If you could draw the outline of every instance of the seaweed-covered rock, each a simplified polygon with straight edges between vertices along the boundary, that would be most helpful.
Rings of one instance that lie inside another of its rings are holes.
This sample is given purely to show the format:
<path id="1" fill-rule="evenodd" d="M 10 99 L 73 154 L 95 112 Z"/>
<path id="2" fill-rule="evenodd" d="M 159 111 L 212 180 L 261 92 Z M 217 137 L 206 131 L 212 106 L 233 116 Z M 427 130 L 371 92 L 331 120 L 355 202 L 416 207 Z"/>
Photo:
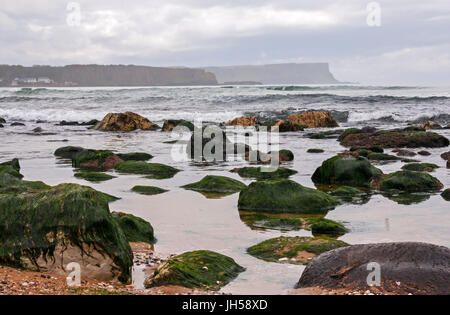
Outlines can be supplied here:
<path id="1" fill-rule="evenodd" d="M 351 197 L 360 196 L 365 194 L 366 193 L 356 188 L 347 186 L 341 186 L 335 190 L 333 190 L 330 194 L 334 196 L 345 197 Z"/>
<path id="2" fill-rule="evenodd" d="M 445 201 L 450 201 L 450 189 L 446 189 L 441 195 L 443 199 L 447 200 Z"/>
<path id="3" fill-rule="evenodd" d="M 24 268 L 37 271 L 66 275 L 65 267 L 68 263 L 75 262 L 79 263 L 83 271 L 83 276 L 104 281 L 120 281 L 128 284 L 131 280 L 132 254 L 131 249 L 122 231 L 111 215 L 108 205 L 112 198 L 91 188 L 72 184 L 64 184 L 53 187 L 49 187 L 42 183 L 26 183 L 16 179 L 15 185 L 23 185 L 28 186 L 26 190 L 16 189 L 3 190 L 0 196 L 0 250 L 0 263 Z M 11 177 L 7 173 L 2 176 Z"/>
<path id="4" fill-rule="evenodd" d="M 339 155 L 325 161 L 315 172 L 312 177 L 312 181 L 317 184 L 339 185 L 343 185 L 361 187 L 369 187 L 372 181 L 382 175 L 382 171 L 371 165 L 367 159 L 363 157 L 355 157 L 347 155 Z"/>
<path id="5" fill-rule="evenodd" d="M 230 178 L 222 176 L 214 176 L 211 175 L 204 177 L 201 181 L 183 186 L 184 189 L 191 190 L 200 192 L 215 193 L 222 193 L 226 194 L 239 192 L 248 187 L 241 182 L 237 180 Z"/>
<path id="6" fill-rule="evenodd" d="M 220 128 L 216 126 L 206 126 L 202 128 L 196 128 L 192 134 L 187 146 L 187 153 L 189 157 L 197 161 L 218 162 L 226 161 L 227 155 L 235 154 L 241 152 L 236 152 L 237 146 L 228 139 L 225 132 Z M 244 149 L 242 153 L 246 152 L 245 147 Z"/>
<path id="7" fill-rule="evenodd" d="M 84 151 L 86 151 L 87 150 L 81 147 L 67 146 L 66 147 L 62 147 L 57 149 L 54 154 L 55 156 L 67 159 L 75 159 L 75 157 L 79 154 Z"/>
<path id="8" fill-rule="evenodd" d="M 241 177 L 246 178 L 251 178 L 260 180 L 273 179 L 287 178 L 297 173 L 297 171 L 281 167 L 274 168 L 264 167 L 245 167 L 243 168 L 235 168 L 232 172 L 238 173 Z"/>
<path id="9" fill-rule="evenodd" d="M 155 244 L 154 230 L 150 223 L 138 217 L 132 215 L 119 212 L 114 212 L 112 215 L 114 220 L 116 221 L 124 233 L 126 238 L 128 242 L 142 242 L 150 244 Z"/>
<path id="10" fill-rule="evenodd" d="M 185 120 L 165 120 L 161 131 L 170 132 L 177 127 L 184 127 L 188 129 L 190 131 L 194 131 L 195 127 L 193 123 Z"/>
<path id="11" fill-rule="evenodd" d="M 124 161 L 112 152 L 108 150 L 84 150 L 72 156 L 72 166 L 78 168 L 86 170 L 99 171 L 104 171 L 114 169 L 115 165 Z"/>
<path id="12" fill-rule="evenodd" d="M 308 222 L 311 226 L 311 232 L 315 235 L 323 235 L 340 236 L 345 234 L 349 231 L 348 230 L 343 224 L 327 219 L 323 218 L 310 218 L 309 217 Z"/>
<path id="13" fill-rule="evenodd" d="M 321 191 L 305 187 L 293 181 L 284 179 L 280 180 L 258 181 L 251 184 L 247 188 L 240 193 L 238 206 L 240 210 L 244 210 L 258 212 L 281 213 L 316 214 L 323 214 L 332 209 L 339 203 L 336 199 Z"/>
<path id="14" fill-rule="evenodd" d="M 345 131 L 341 129 L 338 130 L 331 130 L 322 132 L 314 133 L 310 133 L 306 134 L 306 137 L 310 139 L 316 139 L 314 140 L 325 139 L 336 139 Z"/>
<path id="15" fill-rule="evenodd" d="M 270 131 L 273 132 L 277 132 L 281 133 L 288 132 L 292 132 L 303 131 L 305 128 L 305 126 L 292 123 L 289 121 L 280 120 L 271 127 Z"/>
<path id="16" fill-rule="evenodd" d="M 325 151 L 322 149 L 318 149 L 310 148 L 312 149 L 308 149 L 307 152 L 307 153 L 316 154 L 324 153 Z"/>
<path id="17" fill-rule="evenodd" d="M 236 263 L 232 258 L 210 251 L 193 251 L 172 258 L 165 262 L 157 269 L 153 275 L 146 279 L 144 287 L 149 288 L 168 285 L 180 286 L 190 288 L 197 288 L 207 290 L 219 290 L 238 276 L 242 272 L 246 270 Z"/>
<path id="18" fill-rule="evenodd" d="M 79 172 L 74 175 L 75 177 L 84 179 L 88 181 L 95 182 L 101 182 L 110 180 L 115 178 L 117 177 L 108 174 L 97 172 Z"/>
<path id="19" fill-rule="evenodd" d="M 391 190 L 393 191 L 382 191 L 382 195 L 392 201 L 401 205 L 408 205 L 419 204 L 426 201 L 430 199 L 431 196 L 430 193 L 424 192 L 409 192 L 395 191 Z"/>
<path id="20" fill-rule="evenodd" d="M 450 250 L 446 247 L 420 243 L 387 243 L 385 244 L 377 244 L 357 245 L 341 248 L 327 252 L 314 259 L 306 268 L 297 284 L 296 288 L 318 287 L 329 289 L 339 289 L 365 291 L 370 289 L 367 280 L 374 267 L 373 262 L 376 262 L 381 269 L 381 286 L 374 289 L 384 292 L 403 294 L 421 294 L 444 295 L 450 292 Z"/>
<path id="21" fill-rule="evenodd" d="M 153 158 L 154 157 L 150 154 L 141 152 L 132 152 L 134 153 L 117 154 L 117 155 L 121 160 L 126 161 L 147 161 Z"/>
<path id="22" fill-rule="evenodd" d="M 438 191 L 443 188 L 442 183 L 436 178 L 427 173 L 411 171 L 399 171 L 394 173 L 390 174 L 383 178 L 379 184 L 379 190 L 384 191 L 395 190 L 407 192 L 417 192 Z"/>
<path id="23" fill-rule="evenodd" d="M 0 164 L 0 175 L 4 174 L 8 174 L 16 178 L 20 178 L 19 179 L 23 178 L 23 176 L 20 172 L 20 167 L 19 160 L 16 158 L 12 160 L 7 162 L 5 162 Z"/>
<path id="24" fill-rule="evenodd" d="M 414 151 L 412 151 L 404 149 L 396 149 L 391 152 L 397 153 L 397 156 L 406 157 L 413 157 L 417 155 Z"/>
<path id="25" fill-rule="evenodd" d="M 137 130 L 139 129 L 144 130 L 155 130 L 160 128 L 151 122 L 147 119 L 135 113 L 131 112 L 126 112 L 124 113 L 110 113 L 106 115 L 104 119 L 93 127 L 93 129 L 103 131 L 118 131 L 127 132 Z"/>
<path id="26" fill-rule="evenodd" d="M 351 132 L 341 134 L 340 141 L 343 146 L 349 147 L 378 145 L 384 148 L 402 148 L 406 147 L 411 148 L 416 148 L 423 147 L 430 148 L 445 147 L 449 145 L 450 141 L 445 137 L 436 133 L 423 131 L 419 131 L 415 129 L 397 129 L 384 131 L 366 132 L 354 128 Z"/>
<path id="27" fill-rule="evenodd" d="M 309 128 L 330 128 L 339 127 L 338 123 L 335 120 L 332 115 L 328 112 L 311 111 L 309 112 L 305 112 L 301 114 L 294 114 L 289 116 L 288 119 L 291 123 L 299 125 L 307 126 Z"/>
<path id="28" fill-rule="evenodd" d="M 167 192 L 167 190 L 158 187 L 150 186 L 134 186 L 131 190 L 134 192 L 144 195 L 148 195 L 149 196 L 161 194 Z"/>
<path id="29" fill-rule="evenodd" d="M 367 157 L 369 160 L 378 161 L 396 161 L 401 160 L 399 157 L 383 153 L 378 153 L 372 152 L 367 155 Z"/>
<path id="30" fill-rule="evenodd" d="M 141 161 L 124 161 L 126 162 L 119 163 L 115 165 L 115 170 L 120 173 L 127 174 L 131 174 L 146 175 L 147 178 L 162 179 L 170 178 L 176 175 L 180 170 L 167 165 L 156 163 L 148 163 Z"/>
<path id="31" fill-rule="evenodd" d="M 349 246 L 347 243 L 329 238 L 321 237 L 317 238 L 305 237 L 277 237 L 279 238 L 270 239 L 252 247 L 248 248 L 247 252 L 256 258 L 271 262 L 275 262 L 297 264 L 306 265 L 315 257 L 323 253 L 337 248 Z"/>
<path id="32" fill-rule="evenodd" d="M 407 164 L 402 167 L 403 170 L 415 171 L 424 172 L 422 171 L 430 172 L 435 171 L 433 170 L 439 168 L 439 166 L 435 164 L 429 163 L 410 163 L 412 164 Z"/>

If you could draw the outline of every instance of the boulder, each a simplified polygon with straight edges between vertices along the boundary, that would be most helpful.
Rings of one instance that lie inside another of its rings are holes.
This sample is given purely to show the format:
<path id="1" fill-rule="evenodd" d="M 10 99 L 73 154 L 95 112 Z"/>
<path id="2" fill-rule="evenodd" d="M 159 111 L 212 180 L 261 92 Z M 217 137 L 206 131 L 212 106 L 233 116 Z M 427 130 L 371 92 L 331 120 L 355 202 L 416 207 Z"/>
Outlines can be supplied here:
<path id="1" fill-rule="evenodd" d="M 400 171 L 393 173 L 386 176 L 377 184 L 377 188 L 382 191 L 386 191 L 395 190 L 405 192 L 429 192 L 438 191 L 442 189 L 443 187 L 442 183 L 436 178 L 427 173 L 422 172 L 408 171 Z"/>
<path id="2" fill-rule="evenodd" d="M 439 166 L 435 164 L 429 163 L 409 163 L 411 164 L 407 164 L 402 167 L 402 170 L 415 171 L 424 172 L 422 171 L 430 172 L 435 171 L 433 170 L 439 168 Z"/>
<path id="3" fill-rule="evenodd" d="M 131 190 L 134 192 L 144 195 L 148 195 L 149 196 L 161 194 L 166 192 L 168 191 L 161 188 L 152 186 L 134 186 Z"/>
<path id="4" fill-rule="evenodd" d="M 448 152 L 444 152 L 446 153 L 441 154 L 441 158 L 448 161 L 449 159 L 450 161 L 450 151 Z"/>
<path id="5" fill-rule="evenodd" d="M 325 214 L 330 210 L 334 209 L 338 202 L 336 199 L 321 191 L 305 187 L 293 181 L 283 179 L 281 180 L 261 181 L 253 182 L 245 189 L 240 194 L 238 204 L 239 210 L 244 210 L 248 211 L 274 213 L 320 214 Z"/>
<path id="6" fill-rule="evenodd" d="M 191 131 L 194 131 L 195 127 L 194 124 L 188 121 L 184 120 L 165 120 L 161 131 L 170 132 L 175 128 L 178 127 L 184 127 Z"/>
<path id="7" fill-rule="evenodd" d="M 215 193 L 222 193 L 226 194 L 239 192 L 248 187 L 241 182 L 237 180 L 230 178 L 222 176 L 213 176 L 209 175 L 209 176 L 204 177 L 201 181 L 183 186 L 184 189 L 191 190 L 200 192 Z"/>
<path id="8" fill-rule="evenodd" d="M 355 157 L 347 155 L 339 155 L 325 161 L 315 172 L 312 177 L 312 181 L 316 184 L 338 185 L 342 185 L 360 187 L 369 187 L 372 181 L 380 177 L 383 174 L 381 170 L 371 165 L 367 159 L 363 157 Z"/>
<path id="9" fill-rule="evenodd" d="M 332 115 L 328 112 L 311 111 L 309 112 L 305 112 L 301 114 L 294 114 L 289 116 L 288 119 L 291 123 L 299 125 L 307 126 L 309 128 L 330 128 L 339 127 L 338 123 L 335 120 Z"/>
<path id="10" fill-rule="evenodd" d="M 249 127 L 253 127 L 260 124 L 257 118 L 253 116 L 241 116 L 243 117 L 236 118 L 227 122 L 226 125 L 231 126 L 238 126 Z"/>
<path id="11" fill-rule="evenodd" d="M 1 184 L 0 203 L 0 258 L 0 264 L 4 264 L 34 271 L 67 275 L 65 268 L 71 261 L 81 264 L 82 277 L 91 278 L 103 281 L 130 283 L 133 260 L 132 252 L 123 232 L 110 213 L 108 204 L 114 198 L 91 188 L 72 184 L 64 184 L 52 187 L 39 182 L 25 182 L 3 173 L 0 183 L 9 182 L 8 188 Z"/>
<path id="12" fill-rule="evenodd" d="M 433 132 L 420 131 L 419 129 L 399 129 L 384 131 L 364 132 L 364 130 L 354 129 L 344 133 L 339 137 L 341 145 L 348 147 L 356 147 L 376 145 L 386 148 L 402 148 L 406 147 L 411 148 L 418 148 L 423 147 L 428 148 L 447 147 L 450 143 L 449 139 L 443 136 Z"/>
<path id="13" fill-rule="evenodd" d="M 429 121 L 424 123 L 423 123 L 421 127 L 422 128 L 426 130 L 428 130 L 443 129 L 441 128 L 443 127 L 438 124 L 431 121 Z"/>
<path id="14" fill-rule="evenodd" d="M 441 195 L 444 200 L 449 201 L 450 201 L 450 188 L 448 189 L 446 189 Z"/>
<path id="15" fill-rule="evenodd" d="M 146 118 L 134 113 L 130 112 L 126 112 L 124 113 L 108 113 L 102 121 L 95 125 L 93 129 L 103 131 L 120 131 L 127 132 L 137 130 L 155 130 L 160 128 L 151 122 Z"/>
<path id="16" fill-rule="evenodd" d="M 91 182 L 101 182 L 110 180 L 115 178 L 117 177 L 108 174 L 97 172 L 79 172 L 74 175 L 75 177 L 84 179 Z"/>
<path id="17" fill-rule="evenodd" d="M 156 179 L 164 179 L 171 178 L 177 174 L 180 170 L 167 165 L 156 163 L 148 163 L 141 161 L 124 161 L 126 162 L 119 163 L 115 165 L 115 170 L 120 173 L 127 174 L 131 174 L 146 175 L 146 177 Z"/>
<path id="18" fill-rule="evenodd" d="M 219 290 L 238 276 L 242 272 L 246 270 L 236 263 L 232 258 L 210 251 L 193 251 L 171 258 L 165 262 L 156 270 L 154 274 L 145 280 L 145 288 L 151 288 L 161 286 L 180 286 L 190 288 L 196 288 L 206 290 Z"/>
<path id="19" fill-rule="evenodd" d="M 295 264 L 306 265 L 315 257 L 323 253 L 337 248 L 349 246 L 347 243 L 330 238 L 320 237 L 281 237 L 270 239 L 247 249 L 247 252 L 251 255 L 259 259 L 270 262 L 286 263 Z"/>
<path id="20" fill-rule="evenodd" d="M 155 244 L 154 229 L 150 223 L 138 217 L 132 215 L 119 212 L 114 212 L 112 215 L 113 218 L 117 223 L 123 231 L 128 242 L 141 242 L 151 244 Z"/>
<path id="21" fill-rule="evenodd" d="M 382 293 L 446 295 L 450 290 L 450 250 L 446 247 L 420 243 L 388 243 L 384 244 L 375 244 L 357 245 L 340 248 L 327 252 L 315 258 L 305 269 L 296 287 L 298 288 L 319 287 L 325 289 L 337 289 L 365 291 L 372 289 Z M 374 271 L 374 262 L 381 268 L 381 287 L 369 287 L 367 279 L 373 280 L 369 274 Z"/>
<path id="22" fill-rule="evenodd" d="M 280 167 L 275 168 L 257 167 L 246 167 L 242 168 L 237 168 L 231 171 L 237 173 L 244 178 L 251 178 L 261 180 L 283 178 L 287 178 L 297 173 L 297 171 L 286 168 Z"/>

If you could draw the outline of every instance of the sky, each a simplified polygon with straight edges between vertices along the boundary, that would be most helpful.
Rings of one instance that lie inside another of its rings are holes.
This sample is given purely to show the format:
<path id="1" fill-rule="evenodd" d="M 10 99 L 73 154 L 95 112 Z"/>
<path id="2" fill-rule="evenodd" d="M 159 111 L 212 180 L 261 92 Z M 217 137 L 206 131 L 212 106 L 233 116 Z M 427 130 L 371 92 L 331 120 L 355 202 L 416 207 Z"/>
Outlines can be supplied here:
<path id="1" fill-rule="evenodd" d="M 450 85 L 450 0 L 386 0 L 380 1 L 342 0 L 238 0 L 80 0 L 76 1 L 50 0 L 3 0 L 0 9 L 0 64 L 45 65 L 90 64 L 134 64 L 154 66 L 186 66 L 191 67 L 298 62 L 328 62 L 332 72 L 338 80 L 368 84 L 431 85 Z"/>

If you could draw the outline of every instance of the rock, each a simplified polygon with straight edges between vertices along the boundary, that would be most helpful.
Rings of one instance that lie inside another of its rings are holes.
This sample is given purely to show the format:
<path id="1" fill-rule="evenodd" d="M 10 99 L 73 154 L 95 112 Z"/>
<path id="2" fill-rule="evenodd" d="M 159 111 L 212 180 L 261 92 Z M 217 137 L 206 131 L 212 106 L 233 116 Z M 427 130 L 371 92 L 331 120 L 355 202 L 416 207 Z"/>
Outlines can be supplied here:
<path id="1" fill-rule="evenodd" d="M 324 112 L 312 111 L 310 112 L 305 112 L 301 114 L 294 114 L 289 116 L 288 119 L 291 123 L 299 125 L 307 126 L 309 128 L 330 128 L 339 127 L 338 123 L 337 123 L 333 117 L 329 112 Z"/>
<path id="2" fill-rule="evenodd" d="M 410 163 L 412 164 L 407 164 L 402 167 L 403 170 L 413 171 L 417 171 L 421 172 L 425 171 L 426 172 L 431 172 L 435 169 L 439 168 L 439 166 L 435 164 L 429 163 Z"/>
<path id="3" fill-rule="evenodd" d="M 165 262 L 156 270 L 154 274 L 145 280 L 145 288 L 151 288 L 161 286 L 180 286 L 190 288 L 196 288 L 206 290 L 211 290 L 216 291 L 226 285 L 238 276 L 242 272 L 246 270 L 236 263 L 232 258 L 210 251 L 193 251 L 172 258 Z"/>
<path id="4" fill-rule="evenodd" d="M 34 133 L 39 133 L 43 132 L 43 129 L 39 127 L 36 128 L 32 130 Z"/>
<path id="5" fill-rule="evenodd" d="M 441 158 L 448 161 L 449 159 L 450 161 L 450 150 L 449 152 L 443 153 L 441 156 Z"/>
<path id="6" fill-rule="evenodd" d="M 81 173 L 76 173 L 74 176 L 78 178 L 81 178 L 91 182 L 101 182 L 110 180 L 115 178 L 117 177 L 108 174 L 96 172 L 79 172 Z"/>
<path id="7" fill-rule="evenodd" d="M 66 121 L 64 120 L 60 122 L 59 125 L 60 126 L 78 126 L 79 124 L 78 122 L 74 121 Z"/>
<path id="8" fill-rule="evenodd" d="M 311 226 L 311 232 L 312 232 L 314 236 L 322 235 L 339 236 L 346 234 L 349 230 L 346 228 L 340 223 L 330 220 L 322 218 L 310 218 L 309 217 L 308 222 Z"/>
<path id="9" fill-rule="evenodd" d="M 343 130 L 328 130 L 330 131 L 326 131 L 317 133 L 310 133 L 306 135 L 307 138 L 314 139 L 336 139 L 345 131 Z"/>
<path id="10" fill-rule="evenodd" d="M 450 189 L 446 189 L 441 195 L 443 199 L 447 200 L 445 201 L 450 201 Z"/>
<path id="11" fill-rule="evenodd" d="M 411 148 L 416 148 L 423 147 L 430 148 L 445 147 L 449 145 L 450 141 L 445 137 L 436 133 L 431 132 L 419 131 L 408 129 L 397 129 L 385 131 L 364 132 L 364 130 L 354 129 L 347 133 L 343 133 L 340 138 L 340 141 L 343 146 L 350 147 L 356 147 L 376 145 L 386 148 L 402 148 L 406 147 Z"/>
<path id="12" fill-rule="evenodd" d="M 183 186 L 184 189 L 196 191 L 200 192 L 215 193 L 222 193 L 226 194 L 239 192 L 248 187 L 239 181 L 234 179 L 222 176 L 213 176 L 209 175 L 209 176 L 204 177 L 201 181 Z"/>
<path id="13" fill-rule="evenodd" d="M 129 214 L 114 212 L 112 215 L 114 220 L 116 221 L 124 233 L 126 238 L 129 243 L 141 242 L 151 244 L 155 244 L 154 230 L 150 223 L 138 217 Z"/>
<path id="14" fill-rule="evenodd" d="M 171 178 L 177 174 L 180 170 L 167 165 L 156 163 L 148 163 L 141 161 L 126 161 L 121 163 L 116 164 L 115 169 L 117 172 L 125 174 L 131 174 L 148 175 L 145 177 L 156 179 L 164 179 Z"/>
<path id="15" fill-rule="evenodd" d="M 76 156 L 80 153 L 84 151 L 86 151 L 87 150 L 81 147 L 67 146 L 66 147 L 62 147 L 57 149 L 54 154 L 55 156 L 67 159 L 75 159 Z"/>
<path id="16" fill-rule="evenodd" d="M 82 126 L 94 126 L 98 124 L 99 122 L 98 120 L 94 119 L 91 120 L 86 122 L 83 122 L 79 124 Z"/>
<path id="17" fill-rule="evenodd" d="M 281 120 L 271 127 L 270 131 L 273 132 L 278 132 L 282 133 L 287 132 L 292 132 L 303 131 L 305 126 L 294 124 L 288 121 Z"/>
<path id="18" fill-rule="evenodd" d="M 315 172 L 312 177 L 312 181 L 316 184 L 338 185 L 342 185 L 360 187 L 369 187 L 372 181 L 380 177 L 383 174 L 381 170 L 371 165 L 367 159 L 363 157 L 356 157 L 345 155 L 339 155 L 325 161 Z"/>
<path id="19" fill-rule="evenodd" d="M 341 132 L 338 138 L 338 141 L 343 141 L 347 136 L 355 134 L 360 134 L 373 133 L 377 131 L 377 129 L 373 127 L 363 127 L 362 129 L 354 128 L 349 128 Z M 368 145 L 366 144 L 361 144 L 356 147 L 364 147 Z"/>
<path id="20" fill-rule="evenodd" d="M 124 161 L 147 161 L 153 158 L 153 156 L 149 154 L 140 152 L 134 152 L 136 153 L 117 154 L 118 157 Z"/>
<path id="21" fill-rule="evenodd" d="M 126 112 L 124 113 L 108 113 L 102 121 L 95 125 L 93 129 L 97 130 L 106 131 L 120 131 L 127 132 L 137 130 L 155 130 L 160 128 L 151 122 L 147 119 L 137 114 L 130 112 Z"/>
<path id="22" fill-rule="evenodd" d="M 252 182 L 247 189 L 241 191 L 239 198 L 238 206 L 239 210 L 259 212 L 278 213 L 316 214 L 326 214 L 329 210 L 334 209 L 338 202 L 336 199 L 321 191 L 305 187 L 295 182 L 286 179 L 282 180 L 262 181 Z"/>
<path id="23" fill-rule="evenodd" d="M 148 186 L 134 186 L 131 190 L 134 192 L 144 195 L 150 195 L 148 196 L 161 194 L 167 192 L 167 190 L 162 189 L 158 187 Z"/>
<path id="24" fill-rule="evenodd" d="M 16 158 L 12 160 L 7 162 L 0 163 L 0 175 L 7 174 L 11 176 L 22 180 L 23 176 L 20 172 L 20 167 L 19 160 Z"/>
<path id="25" fill-rule="evenodd" d="M 421 128 L 425 129 L 426 130 L 443 129 L 441 128 L 443 127 L 438 124 L 431 121 L 429 121 L 422 124 Z"/>
<path id="26" fill-rule="evenodd" d="M 366 193 L 360 190 L 353 187 L 346 186 L 342 186 L 337 189 L 333 191 L 330 193 L 332 196 L 347 197 L 352 197 L 359 196 L 367 194 Z"/>
<path id="27" fill-rule="evenodd" d="M 217 162 L 226 161 L 227 155 L 238 153 L 240 152 L 236 152 L 237 146 L 228 139 L 225 132 L 217 126 L 203 126 L 205 127 L 195 129 L 187 145 L 187 153 L 189 157 L 198 161 Z M 245 153 L 245 146 L 244 149 L 241 153 Z"/>
<path id="28" fill-rule="evenodd" d="M 4 125 L 0 123 L 0 128 L 4 128 Z"/>
<path id="29" fill-rule="evenodd" d="M 12 122 L 10 126 L 25 126 L 25 124 L 18 122 L 13 122 L 13 124 Z"/>
<path id="30" fill-rule="evenodd" d="M 226 125 L 231 126 L 239 126 L 248 127 L 252 126 L 253 127 L 260 124 L 257 118 L 253 116 L 247 116 L 249 117 L 243 116 L 242 117 L 236 118 L 227 122 Z"/>
<path id="31" fill-rule="evenodd" d="M 77 168 L 88 170 L 97 171 L 105 171 L 114 169 L 116 164 L 123 162 L 124 161 L 112 152 L 107 150 L 83 150 L 78 153 L 72 156 L 72 165 Z"/>
<path id="32" fill-rule="evenodd" d="M 4 118 L 0 117 L 0 122 L 1 124 L 5 124 L 6 122 L 6 120 Z"/>
<path id="33" fill-rule="evenodd" d="M 431 156 L 431 153 L 427 151 L 423 150 L 421 151 L 419 151 L 418 154 L 422 156 Z"/>
<path id="34" fill-rule="evenodd" d="M 381 287 L 376 287 L 388 293 L 406 294 L 405 293 L 438 295 L 450 293 L 450 250 L 445 247 L 421 243 L 391 243 L 387 244 L 379 244 L 357 245 L 341 248 L 327 252 L 314 259 L 306 268 L 296 286 L 297 288 L 318 287 L 326 289 L 341 289 L 362 291 L 370 289 L 367 282 L 368 277 L 374 269 L 370 264 L 375 262 L 381 267 Z"/>
<path id="35" fill-rule="evenodd" d="M 446 164 L 446 168 L 449 169 L 450 169 L 450 160 L 448 160 Z"/>
<path id="36" fill-rule="evenodd" d="M 270 153 L 263 153 L 259 151 L 247 151 L 249 152 L 245 152 L 244 159 L 247 161 L 251 163 L 258 164 L 270 164 L 272 159 L 272 157 Z"/>
<path id="37" fill-rule="evenodd" d="M 317 154 L 324 153 L 325 151 L 321 149 L 309 149 L 308 148 L 307 153 Z"/>
<path id="38" fill-rule="evenodd" d="M 132 251 L 122 231 L 115 221 L 110 213 L 108 203 L 113 200 L 111 196 L 101 193 L 90 188 L 72 184 L 64 184 L 52 187 L 39 182 L 31 183 L 16 179 L 12 186 L 7 187 L 0 195 L 0 260 L 0 264 L 4 264 L 34 271 L 66 275 L 65 266 L 72 262 L 80 263 L 83 277 L 105 281 L 129 283 L 131 279 L 131 271 L 133 260 Z M 7 173 L 0 177 L 11 177 Z"/>
<path id="39" fill-rule="evenodd" d="M 293 264 L 297 264 L 306 265 L 315 257 L 323 253 L 337 248 L 349 246 L 347 243 L 329 238 L 322 237 L 318 238 L 304 237 L 277 237 L 279 238 L 270 239 L 247 249 L 247 252 L 251 255 L 259 259 L 270 262 L 285 262 Z"/>
<path id="40" fill-rule="evenodd" d="M 384 191 L 395 190 L 407 192 L 427 192 L 438 191 L 443 188 L 442 183 L 436 178 L 426 173 L 421 172 L 407 171 L 400 171 L 388 175 L 382 179 L 378 186 L 379 190 Z"/>
<path id="41" fill-rule="evenodd" d="M 276 156 L 278 153 L 278 158 L 279 162 L 289 162 L 294 160 L 294 155 L 292 151 L 288 150 L 281 150 L 278 152 L 269 152 L 268 155 L 277 157 Z"/>
<path id="42" fill-rule="evenodd" d="M 171 132 L 174 128 L 179 127 L 184 127 L 188 129 L 190 131 L 194 131 L 195 127 L 194 124 L 188 121 L 184 120 L 165 120 L 164 125 L 163 123 L 162 131 L 169 132 Z"/>
<path id="43" fill-rule="evenodd" d="M 378 161 L 394 161 L 401 160 L 400 158 L 395 156 L 383 153 L 376 153 L 372 152 L 367 155 L 367 157 L 369 160 Z"/>
<path id="44" fill-rule="evenodd" d="M 392 152 L 397 153 L 397 156 L 406 157 L 413 157 L 417 155 L 415 152 L 408 150 L 401 149 L 397 149 L 392 151 Z"/>
<path id="45" fill-rule="evenodd" d="M 274 168 L 262 167 L 245 167 L 243 168 L 235 168 L 232 172 L 238 173 L 240 177 L 247 178 L 251 178 L 261 180 L 283 178 L 287 178 L 297 173 L 297 171 L 281 167 Z"/>

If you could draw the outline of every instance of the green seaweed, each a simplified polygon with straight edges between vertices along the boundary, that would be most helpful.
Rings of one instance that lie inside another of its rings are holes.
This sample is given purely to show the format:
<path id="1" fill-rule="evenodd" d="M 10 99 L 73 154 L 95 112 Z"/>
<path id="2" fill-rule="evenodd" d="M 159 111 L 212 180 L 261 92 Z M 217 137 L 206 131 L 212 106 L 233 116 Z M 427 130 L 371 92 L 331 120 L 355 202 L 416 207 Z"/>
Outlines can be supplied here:
<path id="1" fill-rule="evenodd" d="M 138 217 L 128 214 L 115 212 L 112 214 L 114 219 L 118 224 L 124 233 L 126 238 L 128 242 L 142 242 L 150 244 L 155 244 L 154 229 L 150 223 Z"/>
<path id="2" fill-rule="evenodd" d="M 236 169 L 231 172 L 237 172 L 241 177 L 246 178 L 251 178 L 260 180 L 275 179 L 287 178 L 297 173 L 297 171 L 286 168 L 280 167 L 275 168 L 265 167 L 246 167 L 242 168 Z"/>
<path id="3" fill-rule="evenodd" d="M 161 188 L 152 186 L 134 186 L 131 190 L 134 192 L 144 195 L 150 195 L 148 196 L 161 194 L 166 192 L 168 191 Z"/>
<path id="4" fill-rule="evenodd" d="M 164 179 L 171 178 L 177 174 L 180 170 L 167 165 L 156 163 L 148 163 L 141 161 L 126 161 L 121 163 L 116 164 L 115 169 L 117 172 L 125 174 L 130 174 L 147 175 L 146 177 L 154 179 Z"/>
<path id="5" fill-rule="evenodd" d="M 91 182 L 101 182 L 110 180 L 115 178 L 117 177 L 108 174 L 97 172 L 79 172 L 74 175 L 75 177 L 84 179 Z"/>

